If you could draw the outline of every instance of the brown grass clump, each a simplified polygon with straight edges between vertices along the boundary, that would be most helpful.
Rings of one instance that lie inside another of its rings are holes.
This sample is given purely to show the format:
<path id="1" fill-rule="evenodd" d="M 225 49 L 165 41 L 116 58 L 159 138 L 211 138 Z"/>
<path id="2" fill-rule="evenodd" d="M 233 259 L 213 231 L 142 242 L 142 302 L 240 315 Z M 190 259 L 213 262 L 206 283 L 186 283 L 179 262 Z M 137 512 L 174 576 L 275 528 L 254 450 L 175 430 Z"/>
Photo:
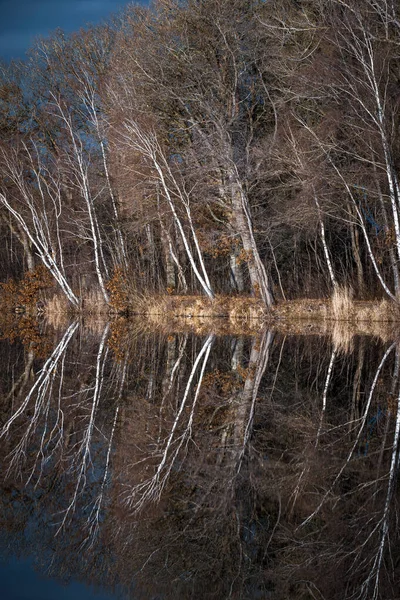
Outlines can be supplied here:
<path id="1" fill-rule="evenodd" d="M 315 323 L 317 321 L 323 321 L 328 318 L 331 312 L 329 301 L 324 299 L 318 300 L 304 298 L 306 299 L 299 299 L 282 302 L 275 307 L 273 313 L 275 318 L 279 320 L 286 320 L 290 321 L 305 320 Z"/>
<path id="2" fill-rule="evenodd" d="M 82 311 L 88 314 L 93 315 L 103 315 L 108 313 L 108 306 L 100 289 L 96 287 L 93 287 L 85 292 L 84 296 L 82 297 L 81 302 Z"/>
<path id="3" fill-rule="evenodd" d="M 56 330 L 66 328 L 73 317 L 80 317 L 84 325 L 95 331 L 99 331 L 104 329 L 104 319 L 108 318 L 109 308 L 99 288 L 94 288 L 87 291 L 81 299 L 81 307 L 78 312 L 71 306 L 64 294 L 60 292 L 55 293 L 44 303 L 44 312 L 47 323 Z"/>
<path id="4" fill-rule="evenodd" d="M 147 296 L 143 294 L 138 294 L 130 301 L 130 314 L 137 315 L 145 315 L 152 321 L 156 322 L 162 320 L 162 318 L 167 319 L 173 316 L 173 307 L 170 296 Z"/>
<path id="5" fill-rule="evenodd" d="M 226 314 L 231 322 L 241 321 L 263 320 L 265 320 L 267 316 L 266 308 L 258 298 L 250 297 L 222 297 L 219 299 L 219 303 L 222 309 L 225 309 Z"/>
<path id="6" fill-rule="evenodd" d="M 357 313 L 357 321 L 374 322 L 381 322 L 394 323 L 400 321 L 400 307 L 396 304 L 394 302 L 384 299 L 379 302 L 373 303 L 361 302 L 356 303 Z"/>
<path id="7" fill-rule="evenodd" d="M 165 321 L 172 318 L 193 319 L 218 319 L 225 318 L 232 322 L 265 319 L 266 313 L 265 307 L 259 299 L 251 297 L 240 297 L 218 296 L 214 300 L 201 296 L 177 296 L 168 295 L 164 296 L 145 296 L 137 297 L 131 303 L 131 314 L 145 314 L 152 321 L 156 323 Z"/>
<path id="8" fill-rule="evenodd" d="M 59 293 L 55 293 L 48 299 L 45 305 L 45 311 L 47 315 L 54 314 L 66 313 L 70 310 L 70 305 L 65 295 Z"/>
<path id="9" fill-rule="evenodd" d="M 248 297 L 234 297 L 218 296 L 213 301 L 203 296 L 180 296 L 169 295 L 149 296 L 136 294 L 130 301 L 129 322 L 135 321 L 137 316 L 146 317 L 141 319 L 141 327 L 147 331 L 156 330 L 166 333 L 188 331 L 201 335 L 212 332 L 218 335 L 235 334 L 253 334 L 258 332 L 262 323 L 265 319 L 265 308 L 259 299 Z"/>
<path id="10" fill-rule="evenodd" d="M 332 318 L 338 321 L 370 322 L 393 323 L 400 321 L 400 309 L 399 305 L 392 301 L 385 299 L 378 301 L 369 302 L 353 300 L 353 293 L 351 288 L 337 287 L 334 292 L 331 300 Z"/>
<path id="11" fill-rule="evenodd" d="M 101 291 L 99 288 L 92 288 L 84 293 L 81 299 L 81 312 L 90 315 L 101 315 L 108 314 L 108 305 L 105 300 Z M 55 315 L 70 315 L 76 312 L 68 301 L 65 295 L 60 292 L 56 292 L 45 302 L 44 311 L 47 317 L 55 318 Z"/>
<path id="12" fill-rule="evenodd" d="M 65 295 L 59 293 L 55 293 L 46 303 L 44 309 L 47 321 L 55 330 L 60 329 L 65 329 L 68 325 L 70 319 L 69 318 L 70 305 Z"/>
<path id="13" fill-rule="evenodd" d="M 336 320 L 341 321 L 350 321 L 354 319 L 354 313 L 353 292 L 351 288 L 347 287 L 336 286 L 332 295 L 331 302 L 332 317 Z"/>

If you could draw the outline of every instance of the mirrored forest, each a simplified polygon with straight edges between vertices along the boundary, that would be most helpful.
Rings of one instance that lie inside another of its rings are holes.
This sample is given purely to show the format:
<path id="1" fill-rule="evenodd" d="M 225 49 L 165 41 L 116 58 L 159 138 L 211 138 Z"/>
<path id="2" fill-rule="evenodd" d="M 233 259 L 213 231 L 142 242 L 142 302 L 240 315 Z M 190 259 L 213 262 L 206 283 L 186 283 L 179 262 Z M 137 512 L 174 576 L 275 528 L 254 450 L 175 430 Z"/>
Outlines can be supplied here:
<path id="1" fill-rule="evenodd" d="M 323 300 L 339 289 L 358 301 L 386 299 L 394 307 L 400 299 L 399 69 L 400 7 L 398 0 L 156 0 L 147 8 L 131 5 L 108 22 L 67 36 L 60 30 L 34 44 L 26 61 L 0 65 L 0 273 L 1 284 L 0 391 L 0 554 L 30 559 L 41 574 L 61 581 L 80 580 L 125 599 L 396 600 L 399 596 L 398 482 L 400 454 L 400 342 L 395 326 L 375 325 L 366 336 L 346 304 L 330 325 Z M 265 315 L 277 302 L 302 299 L 321 304 L 320 324 L 289 322 L 285 315 L 266 321 Z M 169 318 L 161 306 L 164 322 L 121 317 L 141 312 L 141 298 L 174 298 L 185 319 Z M 264 319 L 223 319 L 221 298 L 252 303 L 253 318 L 262 305 Z M 202 296 L 220 320 L 198 319 L 187 299 Z M 95 321 L 99 311 L 114 318 Z"/>
<path id="2" fill-rule="evenodd" d="M 257 295 L 268 308 L 278 299 L 327 296 L 338 286 L 351 286 L 359 299 L 386 297 L 398 303 L 400 243 L 399 135 L 399 2 L 382 0 L 278 0 L 157 0 L 148 8 L 131 6 L 104 26 L 90 27 L 68 37 L 61 30 L 33 45 L 27 61 L 0 66 L 0 156 L 1 278 L 17 278 L 41 265 L 69 306 L 79 308 L 91 292 L 107 304 L 116 288 L 120 296 L 144 292 L 215 295 L 243 293 Z"/>
<path id="3" fill-rule="evenodd" d="M 193 335 L 189 332 L 167 334 L 143 332 L 143 324 L 121 320 L 95 328 L 72 322 L 62 333 L 44 324 L 36 324 L 36 337 L 5 328 L 2 341 L 0 458 L 1 470 L 0 552 L 32 558 L 38 571 L 61 580 L 77 579 L 131 598 L 269 598 L 396 599 L 399 578 L 398 491 L 400 415 L 399 390 L 399 343 L 360 335 L 344 342 L 332 335 L 287 335 L 265 328 L 256 336 Z"/>

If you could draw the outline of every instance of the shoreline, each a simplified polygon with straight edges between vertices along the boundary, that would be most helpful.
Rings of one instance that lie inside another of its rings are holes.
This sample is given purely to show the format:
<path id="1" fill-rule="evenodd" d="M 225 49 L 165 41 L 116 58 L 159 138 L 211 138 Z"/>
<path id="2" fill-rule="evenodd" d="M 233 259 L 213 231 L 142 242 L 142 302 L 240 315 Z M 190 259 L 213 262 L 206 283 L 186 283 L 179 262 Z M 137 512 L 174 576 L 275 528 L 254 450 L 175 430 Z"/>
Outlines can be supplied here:
<path id="1" fill-rule="evenodd" d="M 283 336 L 326 336 L 331 338 L 334 348 L 347 353 L 352 346 L 355 336 L 371 336 L 384 342 L 400 340 L 400 308 L 390 301 L 355 301 L 341 298 L 340 304 L 333 298 L 311 299 L 299 299 L 281 302 L 268 311 L 259 299 L 247 296 L 219 296 L 213 301 L 201 296 L 142 296 L 131 299 L 126 310 L 118 311 L 104 303 L 84 303 L 80 311 L 71 311 L 59 293 L 45 301 L 45 297 L 40 302 L 40 312 L 35 305 L 22 312 L 3 306 L 3 322 L 1 326 L 4 336 L 21 337 L 30 342 L 34 339 L 41 346 L 40 322 L 56 331 L 65 330 L 73 320 L 79 320 L 83 329 L 96 336 L 102 334 L 108 322 L 110 326 L 112 345 L 117 348 L 126 344 L 131 335 L 153 333 L 169 336 L 178 333 L 191 333 L 195 335 L 238 336 L 257 336 L 268 328 Z"/>
<path id="2" fill-rule="evenodd" d="M 218 295 L 212 300 L 204 296 L 196 295 L 142 295 L 131 298 L 122 306 L 114 306 L 111 301 L 108 305 L 94 293 L 83 297 L 81 308 L 75 311 L 61 294 L 57 293 L 48 298 L 40 298 L 26 306 L 11 305 L 0 296 L 0 308 L 3 313 L 35 316 L 42 315 L 49 317 L 53 315 L 83 316 L 94 315 L 105 317 L 129 317 L 146 316 L 151 320 L 160 321 L 172 319 L 226 319 L 230 321 L 262 321 L 266 323 L 304 321 L 333 321 L 347 323 L 375 322 L 400 324 L 400 306 L 389 300 L 372 300 L 368 301 L 354 300 L 347 295 L 340 293 L 328 298 L 320 298 L 316 299 L 302 298 L 277 302 L 273 307 L 267 308 L 260 298 L 249 296 L 226 296 Z"/>
<path id="3" fill-rule="evenodd" d="M 256 334 L 264 327 L 269 327 L 288 335 L 302 334 L 315 335 L 332 335 L 332 331 L 342 330 L 340 337 L 344 335 L 371 335 L 386 338 L 400 337 L 400 307 L 388 300 L 368 301 L 353 300 L 344 293 L 334 295 L 330 298 L 311 299 L 305 298 L 279 302 L 269 311 L 259 298 L 247 296 L 218 296 L 212 301 L 204 296 L 162 295 L 143 295 L 130 298 L 124 308 L 116 308 L 90 296 L 86 296 L 79 311 L 72 311 L 61 294 L 57 293 L 49 297 L 43 297 L 32 305 L 25 307 L 5 306 L 0 296 L 0 306 L 8 317 L 28 317 L 34 319 L 43 319 L 56 329 L 65 327 L 71 319 L 78 318 L 84 322 L 127 321 L 141 319 L 141 327 L 145 330 L 156 330 L 168 333 L 175 331 L 192 331 L 199 334 L 213 332 L 223 335 Z"/>

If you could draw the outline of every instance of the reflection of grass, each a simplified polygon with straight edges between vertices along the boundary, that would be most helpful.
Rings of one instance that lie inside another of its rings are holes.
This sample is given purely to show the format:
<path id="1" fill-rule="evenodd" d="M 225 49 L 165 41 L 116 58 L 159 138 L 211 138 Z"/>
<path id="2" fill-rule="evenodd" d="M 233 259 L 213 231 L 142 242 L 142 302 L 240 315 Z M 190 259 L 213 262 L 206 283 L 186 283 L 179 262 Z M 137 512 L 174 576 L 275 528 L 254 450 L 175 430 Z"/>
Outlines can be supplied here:
<path id="1" fill-rule="evenodd" d="M 111 333 L 109 343 L 116 355 L 123 355 L 129 341 L 140 335 L 157 332 L 166 336 L 181 333 L 193 333 L 197 335 L 206 335 L 213 333 L 218 336 L 223 336 L 227 335 L 238 336 L 242 335 L 251 336 L 257 335 L 264 326 L 283 335 L 328 336 L 332 339 L 333 346 L 337 352 L 350 353 L 353 347 L 354 336 L 361 335 L 373 336 L 386 342 L 400 337 L 400 330 L 395 323 L 369 322 L 350 323 L 331 320 L 314 320 L 310 319 L 286 320 L 275 320 L 265 323 L 260 320 L 254 320 L 250 322 L 240 321 L 233 322 L 226 318 L 214 318 L 210 317 L 196 318 L 175 317 L 156 320 L 137 315 L 128 318 L 124 317 L 113 318 L 111 326 Z"/>
<path id="2" fill-rule="evenodd" d="M 285 320 L 273 324 L 273 328 L 282 334 L 289 335 L 327 336 L 331 337 L 333 346 L 337 352 L 347 353 L 351 352 L 354 344 L 354 337 L 363 335 L 372 336 L 385 342 L 394 340 L 400 338 L 400 323 L 375 321 L 362 321 L 352 322 L 336 321 L 332 319 L 314 319 L 310 316 L 309 319 Z"/>
<path id="3" fill-rule="evenodd" d="M 354 349 L 354 334 L 352 329 L 348 322 L 339 321 L 335 321 L 333 324 L 332 329 L 330 333 L 335 351 L 345 354 L 351 354 Z"/>

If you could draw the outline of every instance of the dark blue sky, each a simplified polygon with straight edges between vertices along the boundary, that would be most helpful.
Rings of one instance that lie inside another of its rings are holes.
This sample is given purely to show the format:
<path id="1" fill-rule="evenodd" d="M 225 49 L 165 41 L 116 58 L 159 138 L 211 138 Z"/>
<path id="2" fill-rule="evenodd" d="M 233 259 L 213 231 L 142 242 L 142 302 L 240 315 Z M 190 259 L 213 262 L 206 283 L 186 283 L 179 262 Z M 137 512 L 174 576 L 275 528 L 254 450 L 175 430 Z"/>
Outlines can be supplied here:
<path id="1" fill-rule="evenodd" d="M 24 58 L 24 54 L 36 36 L 45 36 L 58 27 L 67 32 L 77 30 L 89 23 L 95 24 L 100 22 L 114 12 L 116 12 L 124 6 L 131 3 L 127 0 L 0 0 L 0 57 L 7 60 L 11 58 Z M 149 4 L 148 0 L 136 0 L 135 4 Z"/>

